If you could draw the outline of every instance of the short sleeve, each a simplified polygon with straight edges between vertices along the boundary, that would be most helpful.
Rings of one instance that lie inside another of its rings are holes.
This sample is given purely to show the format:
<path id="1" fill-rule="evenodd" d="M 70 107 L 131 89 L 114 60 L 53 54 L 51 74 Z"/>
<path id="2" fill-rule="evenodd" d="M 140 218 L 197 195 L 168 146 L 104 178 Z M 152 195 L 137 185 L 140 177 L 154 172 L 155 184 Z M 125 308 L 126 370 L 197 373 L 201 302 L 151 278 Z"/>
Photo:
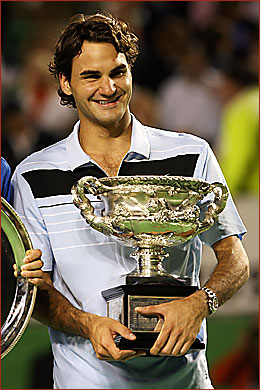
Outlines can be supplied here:
<path id="1" fill-rule="evenodd" d="M 49 238 L 48 234 L 42 215 L 28 183 L 24 178 L 18 166 L 18 167 L 15 171 L 11 181 L 11 183 L 13 194 L 13 204 L 14 208 L 20 217 L 26 228 L 29 234 L 34 248 L 42 250 L 42 261 L 44 262 L 43 271 L 52 271 L 53 263 L 53 255 Z"/>
<path id="2" fill-rule="evenodd" d="M 222 239 L 232 235 L 236 235 L 241 236 L 246 233 L 246 229 L 240 217 L 233 200 L 228 188 L 229 194 L 228 199 L 224 210 L 219 214 L 218 219 L 214 225 L 206 231 L 200 234 L 199 236 L 202 242 L 207 245 L 212 246 L 216 242 Z M 210 147 L 206 144 L 205 162 L 203 168 L 203 179 L 210 183 L 219 182 L 227 186 L 227 184 L 220 167 L 218 162 L 213 152 Z"/>

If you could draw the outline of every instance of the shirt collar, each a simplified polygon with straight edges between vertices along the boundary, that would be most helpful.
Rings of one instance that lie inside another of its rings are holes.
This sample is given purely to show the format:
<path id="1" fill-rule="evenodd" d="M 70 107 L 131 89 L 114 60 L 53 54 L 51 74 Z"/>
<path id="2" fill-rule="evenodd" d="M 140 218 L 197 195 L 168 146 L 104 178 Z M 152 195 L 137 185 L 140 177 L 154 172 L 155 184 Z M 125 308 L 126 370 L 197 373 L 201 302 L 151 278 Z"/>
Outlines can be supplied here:
<path id="1" fill-rule="evenodd" d="M 141 158 L 149 158 L 150 152 L 150 144 L 147 135 L 145 131 L 145 127 L 131 114 L 132 122 L 132 128 L 131 143 L 128 155 L 130 159 L 134 157 Z M 80 121 L 75 124 L 73 131 L 67 139 L 67 145 L 66 145 L 68 165 L 72 171 L 76 168 L 83 165 L 88 164 L 91 160 L 90 156 L 84 152 L 80 145 L 78 135 L 79 131 Z"/>
<path id="2" fill-rule="evenodd" d="M 68 164 L 69 166 L 72 171 L 76 168 L 90 162 L 90 156 L 86 153 L 84 151 L 81 147 L 78 136 L 79 132 L 80 121 L 78 121 L 74 126 L 73 132 L 71 133 L 67 139 L 66 152 L 67 150 L 67 158 Z"/>
<path id="3" fill-rule="evenodd" d="M 145 126 L 144 126 L 135 118 L 133 114 L 131 114 L 132 122 L 132 130 L 131 143 L 129 151 L 129 155 L 131 154 L 135 154 L 141 157 L 148 159 L 150 155 L 150 145 L 147 134 L 145 130 Z"/>

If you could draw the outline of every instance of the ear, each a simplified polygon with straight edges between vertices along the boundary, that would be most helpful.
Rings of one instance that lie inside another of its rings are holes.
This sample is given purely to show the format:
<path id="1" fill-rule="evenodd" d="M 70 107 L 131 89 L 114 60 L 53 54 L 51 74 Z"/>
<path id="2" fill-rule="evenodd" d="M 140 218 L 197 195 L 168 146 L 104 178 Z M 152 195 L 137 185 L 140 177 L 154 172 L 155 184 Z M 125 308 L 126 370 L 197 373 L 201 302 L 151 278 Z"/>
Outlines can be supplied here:
<path id="1" fill-rule="evenodd" d="M 70 95 L 72 94 L 70 84 L 68 80 L 64 74 L 60 73 L 59 76 L 59 78 L 60 86 L 62 90 L 65 94 Z"/>

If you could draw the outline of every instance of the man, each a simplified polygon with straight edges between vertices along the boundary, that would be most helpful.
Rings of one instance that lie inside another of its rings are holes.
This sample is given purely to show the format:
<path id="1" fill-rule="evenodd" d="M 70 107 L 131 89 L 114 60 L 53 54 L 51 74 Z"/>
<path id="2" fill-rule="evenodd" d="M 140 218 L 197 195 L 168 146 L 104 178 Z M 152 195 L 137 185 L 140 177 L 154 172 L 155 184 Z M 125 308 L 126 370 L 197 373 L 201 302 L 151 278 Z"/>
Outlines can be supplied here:
<path id="1" fill-rule="evenodd" d="M 108 14 L 96 14 L 91 16 L 78 15 L 71 19 L 57 43 L 53 60 L 49 67 L 52 74 L 58 79 L 61 104 L 68 104 L 77 109 L 79 120 L 70 136 L 54 145 L 31 155 L 18 166 L 12 180 L 16 207 L 28 229 L 35 246 L 41 249 L 44 263 L 44 284 L 39 292 L 34 316 L 48 325 L 54 357 L 54 388 L 212 388 L 208 373 L 205 352 L 186 354 L 197 334 L 206 342 L 205 317 L 210 314 L 209 298 L 205 290 L 200 290 L 190 296 L 180 300 L 138 310 L 143 314 L 155 313 L 164 320 L 160 335 L 150 351 L 153 356 L 144 356 L 142 351 L 120 351 L 113 342 L 117 333 L 130 340 L 135 338 L 129 329 L 117 321 L 106 317 L 106 305 L 100 291 L 124 283 L 126 274 L 135 269 L 135 261 L 129 257 L 130 250 L 120 245 L 88 226 L 73 203 L 70 191 L 73 184 L 82 176 L 91 175 L 96 177 L 143 174 L 180 175 L 200 178 L 207 181 L 224 181 L 220 168 L 206 142 L 194 136 L 154 129 L 144 126 L 130 114 L 129 105 L 132 92 L 131 68 L 138 54 L 137 38 L 129 29 L 127 25 Z M 239 238 L 245 231 L 230 196 L 226 208 L 212 228 L 187 243 L 170 251 L 170 259 L 165 265 L 168 272 L 183 272 L 191 277 L 193 284 L 199 285 L 199 273 L 202 241 L 212 246 L 219 262 L 206 286 L 222 305 L 247 281 L 249 270 L 248 260 Z M 97 214 L 102 207 L 98 199 L 91 197 Z"/>

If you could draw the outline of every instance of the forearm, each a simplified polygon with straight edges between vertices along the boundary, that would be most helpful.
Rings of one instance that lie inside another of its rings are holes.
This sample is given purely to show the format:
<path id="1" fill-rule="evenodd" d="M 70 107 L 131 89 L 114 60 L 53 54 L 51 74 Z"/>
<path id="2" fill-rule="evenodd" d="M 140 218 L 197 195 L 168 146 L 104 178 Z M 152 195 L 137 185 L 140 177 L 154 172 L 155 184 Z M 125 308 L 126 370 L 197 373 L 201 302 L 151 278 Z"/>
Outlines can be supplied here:
<path id="1" fill-rule="evenodd" d="M 235 236 L 230 236 L 214 244 L 213 247 L 218 263 L 209 280 L 204 285 L 214 291 L 218 297 L 219 305 L 222 305 L 236 293 L 245 283 L 248 279 L 249 275 L 249 261 L 247 255 L 239 238 Z"/>
<path id="2" fill-rule="evenodd" d="M 36 301 L 33 313 L 33 318 L 50 327 L 59 331 L 70 334 L 77 335 L 88 338 L 88 327 L 94 314 L 87 313 L 74 307 L 67 298 L 66 298 L 49 283 L 46 283 L 38 289 Z"/>
<path id="3" fill-rule="evenodd" d="M 92 313 L 85 312 L 76 308 L 61 294 L 53 286 L 49 278 L 38 289 L 37 299 L 33 315 L 33 317 L 48 326 L 59 331 L 69 334 L 83 337 L 90 340 L 90 341 L 99 360 L 120 360 L 125 361 L 134 357 L 144 354 L 142 351 L 120 351 L 115 344 L 114 339 L 117 334 L 131 340 L 136 339 L 130 330 L 118 321 L 113 319 L 96 315 Z"/>

